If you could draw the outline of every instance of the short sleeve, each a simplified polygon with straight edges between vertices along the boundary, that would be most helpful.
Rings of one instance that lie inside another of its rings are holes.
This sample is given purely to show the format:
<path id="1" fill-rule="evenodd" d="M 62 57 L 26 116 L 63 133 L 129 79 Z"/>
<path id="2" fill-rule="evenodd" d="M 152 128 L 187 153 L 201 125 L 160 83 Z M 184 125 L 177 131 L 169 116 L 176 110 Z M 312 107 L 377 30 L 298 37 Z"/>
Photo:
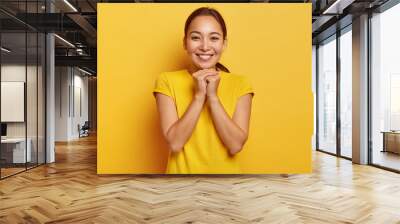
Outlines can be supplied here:
<path id="1" fill-rule="evenodd" d="M 155 85 L 153 90 L 153 94 L 155 97 L 155 93 L 161 93 L 168 96 L 173 97 L 172 95 L 172 91 L 171 90 L 170 85 L 167 78 L 166 73 L 161 73 L 158 77 L 155 82 Z"/>
<path id="2" fill-rule="evenodd" d="M 247 77 L 242 76 L 241 75 L 239 79 L 238 90 L 238 94 L 237 96 L 239 97 L 249 93 L 253 95 L 255 94 L 252 86 L 250 82 Z"/>

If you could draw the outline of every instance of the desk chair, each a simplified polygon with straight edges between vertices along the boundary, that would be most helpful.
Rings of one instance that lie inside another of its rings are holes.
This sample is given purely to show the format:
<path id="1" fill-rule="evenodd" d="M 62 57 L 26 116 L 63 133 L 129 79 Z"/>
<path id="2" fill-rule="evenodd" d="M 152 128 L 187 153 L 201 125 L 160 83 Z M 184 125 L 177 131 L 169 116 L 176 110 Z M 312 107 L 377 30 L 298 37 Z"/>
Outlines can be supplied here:
<path id="1" fill-rule="evenodd" d="M 79 138 L 82 137 L 87 137 L 89 134 L 90 124 L 89 126 L 89 121 L 85 121 L 84 125 L 81 128 L 79 124 L 78 123 Z"/>

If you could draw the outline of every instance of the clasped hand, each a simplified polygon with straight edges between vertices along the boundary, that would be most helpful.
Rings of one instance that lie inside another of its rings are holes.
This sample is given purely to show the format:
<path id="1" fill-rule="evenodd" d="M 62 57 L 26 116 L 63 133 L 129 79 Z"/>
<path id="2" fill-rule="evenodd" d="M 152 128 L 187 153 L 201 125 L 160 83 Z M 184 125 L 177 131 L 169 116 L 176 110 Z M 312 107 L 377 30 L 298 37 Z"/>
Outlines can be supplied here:
<path id="1" fill-rule="evenodd" d="M 196 72 L 192 74 L 193 78 L 195 79 L 196 83 L 195 97 L 204 100 L 207 98 L 216 98 L 217 96 L 217 91 L 220 79 L 220 77 L 219 72 L 214 69 L 204 69 Z"/>

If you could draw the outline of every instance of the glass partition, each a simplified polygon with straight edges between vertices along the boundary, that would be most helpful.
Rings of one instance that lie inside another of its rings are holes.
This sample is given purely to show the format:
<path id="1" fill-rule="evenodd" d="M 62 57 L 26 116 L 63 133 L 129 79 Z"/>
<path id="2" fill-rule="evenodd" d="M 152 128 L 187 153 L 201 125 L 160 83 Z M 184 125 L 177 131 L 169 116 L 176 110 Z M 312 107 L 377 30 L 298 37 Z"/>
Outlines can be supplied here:
<path id="1" fill-rule="evenodd" d="M 335 35 L 319 45 L 318 50 L 318 89 L 318 149 L 327 152 L 336 154 L 336 84 L 336 37 Z"/>
<path id="2" fill-rule="evenodd" d="M 27 97 L 26 101 L 27 105 L 26 109 L 27 111 L 27 141 L 29 145 L 27 149 L 31 152 L 30 155 L 30 159 L 27 164 L 28 168 L 32 167 L 37 165 L 37 161 L 38 153 L 37 155 L 38 143 L 37 139 L 38 125 L 38 104 L 37 100 L 38 96 L 38 90 L 37 86 L 38 82 L 38 65 L 37 67 L 38 59 L 38 51 L 37 46 L 38 36 L 36 32 L 28 32 L 27 35 L 27 84 Z"/>
<path id="3" fill-rule="evenodd" d="M 45 46 L 46 42 L 44 33 L 18 19 L 26 13 L 44 13 L 43 6 L 46 1 L 1 1 L 0 5 L 3 9 L 14 10 L 13 13 L 5 13 L 5 11 L 0 11 L 0 42 L 1 50 L 0 65 L 1 69 L 0 78 L 1 83 L 0 87 L 1 97 L 0 113 L 1 129 L 0 160 L 0 177 L 1 179 L 39 165 L 45 163 L 45 57 L 46 59 Z"/>
<path id="4" fill-rule="evenodd" d="M 371 162 L 376 165 L 400 171 L 400 65 L 399 61 L 400 55 L 400 31 L 397 24 L 400 20 L 400 4 L 399 4 L 381 13 L 373 15 L 371 19 L 372 48 L 371 63 L 372 67 L 371 76 L 371 119 L 372 123 L 371 127 L 372 147 Z"/>
<path id="5" fill-rule="evenodd" d="M 45 81 L 46 81 L 45 76 L 46 55 L 45 48 L 46 43 L 45 34 L 41 33 L 38 33 L 38 56 L 37 73 L 38 71 L 37 80 L 37 87 L 38 93 L 37 102 L 38 102 L 37 109 L 37 126 L 38 130 L 37 139 L 37 144 L 38 150 L 37 161 L 39 165 L 44 164 L 46 160 L 45 141 L 45 99 L 45 95 L 46 91 L 45 90 L 46 86 Z"/>
<path id="6" fill-rule="evenodd" d="M 1 56 L 1 108 L 1 120 L 3 132 L 1 142 L 1 172 L 2 178 L 26 170 L 26 162 L 30 162 L 31 152 L 29 147 L 31 142 L 26 140 L 27 127 L 26 116 L 26 93 L 27 87 L 26 83 L 27 71 L 26 60 L 27 56 L 26 51 L 26 32 L 16 32 L 4 33 L 1 34 L 1 45 L 2 49 Z"/>

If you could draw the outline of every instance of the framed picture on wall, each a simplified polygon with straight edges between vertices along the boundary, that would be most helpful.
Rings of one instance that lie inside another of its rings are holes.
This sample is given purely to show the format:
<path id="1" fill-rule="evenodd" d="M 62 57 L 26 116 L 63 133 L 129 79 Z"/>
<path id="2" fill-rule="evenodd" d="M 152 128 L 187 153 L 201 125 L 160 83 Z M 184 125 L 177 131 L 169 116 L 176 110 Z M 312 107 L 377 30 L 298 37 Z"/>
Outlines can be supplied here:
<path id="1" fill-rule="evenodd" d="M 24 122 L 24 111 L 25 91 L 25 82 L 1 82 L 1 122 Z"/>

